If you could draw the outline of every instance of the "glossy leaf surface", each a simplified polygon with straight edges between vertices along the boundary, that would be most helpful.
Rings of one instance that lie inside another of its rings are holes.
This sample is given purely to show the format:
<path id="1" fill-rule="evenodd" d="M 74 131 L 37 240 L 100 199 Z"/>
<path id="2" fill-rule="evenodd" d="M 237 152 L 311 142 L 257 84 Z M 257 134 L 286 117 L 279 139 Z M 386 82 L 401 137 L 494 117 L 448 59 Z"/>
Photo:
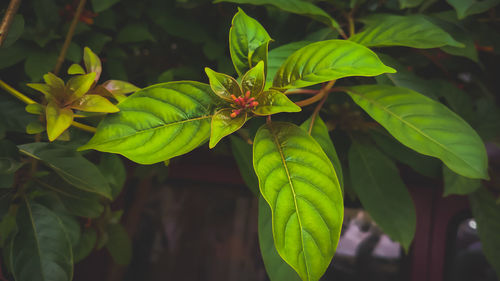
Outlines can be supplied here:
<path id="1" fill-rule="evenodd" d="M 89 112 L 96 112 L 111 113 L 119 111 L 119 109 L 107 99 L 101 96 L 97 95 L 89 95 L 84 96 L 72 104 L 71 107 L 78 110 Z"/>
<path id="2" fill-rule="evenodd" d="M 45 112 L 47 124 L 47 132 L 49 140 L 52 141 L 58 138 L 66 129 L 70 127 L 73 120 L 73 111 L 68 108 L 60 108 L 54 101 L 50 101 L 47 106 Z"/>
<path id="3" fill-rule="evenodd" d="M 272 227 L 272 213 L 266 201 L 260 195 L 259 200 L 258 229 L 258 233 L 260 249 L 266 271 L 270 280 L 273 281 L 301 281 L 301 279 L 290 265 L 285 262 L 278 253 L 275 247 L 274 243 Z"/>
<path id="4" fill-rule="evenodd" d="M 262 93 L 257 99 L 259 105 L 252 112 L 258 115 L 269 115 L 278 113 L 283 112 L 300 112 L 301 108 L 291 101 L 287 96 L 280 92 L 275 90 L 270 90 Z"/>
<path id="5" fill-rule="evenodd" d="M 366 85 L 351 87 L 345 89 L 357 104 L 361 107 L 374 119 L 384 127 L 398 140 L 403 144 L 422 154 L 439 158 L 453 171 L 464 176 L 474 178 L 488 178 L 487 169 L 487 157 L 485 148 L 481 139 L 473 129 L 462 119 L 443 105 L 412 90 L 384 85 Z"/>
<path id="6" fill-rule="evenodd" d="M 88 143 L 78 149 L 93 149 L 105 152 L 122 154 L 133 161 L 143 164 L 150 164 L 160 162 L 191 151 L 207 140 L 210 134 L 210 123 L 212 116 L 212 104 L 215 98 L 209 85 L 196 82 L 184 81 L 159 84 L 142 89 L 133 94 L 118 105 L 121 112 L 109 115 L 100 123 L 94 136 Z"/>
<path id="7" fill-rule="evenodd" d="M 231 95 L 238 97 L 242 95 L 242 91 L 237 81 L 232 77 L 228 75 L 221 73 L 216 72 L 207 67 L 205 71 L 209 79 L 210 86 L 214 93 L 221 98 L 227 101 L 231 102 L 232 100 Z"/>
<path id="8" fill-rule="evenodd" d="M 273 79 L 281 65 L 283 64 L 288 57 L 296 51 L 312 43 L 308 41 L 299 41 L 283 45 L 277 48 L 270 50 L 268 56 L 268 61 L 266 81 L 266 89 L 270 87 L 273 81 Z"/>
<path id="9" fill-rule="evenodd" d="M 351 144 L 349 151 L 349 167 L 352 186 L 359 198 L 364 208 L 368 211 L 370 215 L 381 228 L 387 234 L 395 241 L 400 242 L 407 251 L 413 239 L 416 227 L 416 217 L 414 204 L 407 189 L 399 175 L 399 171 L 396 166 L 392 161 L 373 146 L 360 143 L 356 141 Z"/>
<path id="10" fill-rule="evenodd" d="M 49 281 L 68 281 L 72 280 L 73 272 L 73 259 L 71 245 L 67 234 L 60 220 L 57 215 L 47 208 L 39 204 L 25 201 L 19 212 L 17 221 L 19 230 L 17 235 L 12 242 L 11 259 L 13 274 L 16 281 L 30 281 L 34 280 Z"/>
<path id="11" fill-rule="evenodd" d="M 302 123 L 300 127 L 311 135 L 321 147 L 327 156 L 330 160 L 335 170 L 340 184 L 343 188 L 343 180 L 342 167 L 335 148 L 331 138 L 330 137 L 327 126 L 322 119 L 317 115 L 311 127 L 311 122 L 313 121 L 311 117 Z"/>
<path id="12" fill-rule="evenodd" d="M 65 181 L 74 186 L 85 191 L 98 194 L 105 197 L 110 198 L 110 187 L 96 166 L 71 148 L 48 143 L 37 142 L 39 143 L 34 143 L 19 145 L 18 147 L 21 152 L 29 156 L 42 161 L 45 163 L 62 177 Z"/>
<path id="13" fill-rule="evenodd" d="M 323 274 L 331 261 L 339 239 L 343 216 L 343 205 L 342 192 L 334 169 L 330 161 L 316 141 L 304 131 L 294 124 L 283 122 L 274 122 L 262 126 L 257 132 L 254 142 L 253 162 L 262 195 L 271 207 L 273 220 L 273 234 L 276 248 L 281 257 L 296 270 L 303 280 L 317 281 Z"/>
<path id="14" fill-rule="evenodd" d="M 230 117 L 232 110 L 230 109 L 222 109 L 215 113 L 212 119 L 211 124 L 211 135 L 209 143 L 209 147 L 212 148 L 224 137 L 238 130 L 243 126 L 247 119 L 247 113 L 243 112 L 234 118 Z"/>
<path id="15" fill-rule="evenodd" d="M 392 68 L 385 66 L 379 59 L 376 54 L 364 46 L 345 40 L 328 40 L 310 44 L 300 49 L 291 55 L 283 64 L 277 72 L 273 82 L 273 87 L 285 89 L 305 87 L 329 81 L 351 76 L 376 76 L 385 73 L 391 73 L 395 72 Z"/>
<path id="16" fill-rule="evenodd" d="M 257 65 L 250 69 L 242 78 L 241 87 L 243 94 L 246 94 L 249 90 L 252 97 L 256 97 L 261 93 L 264 88 L 265 80 L 265 69 L 264 62 L 260 60 Z"/>
<path id="17" fill-rule="evenodd" d="M 271 39 L 266 30 L 262 27 L 258 21 L 248 16 L 240 9 L 238 9 L 238 13 L 234 16 L 229 34 L 229 41 L 231 58 L 237 73 L 241 76 L 260 61 L 264 61 L 264 64 L 267 65 L 267 58 L 268 52 L 267 47 Z"/>
<path id="18" fill-rule="evenodd" d="M 442 29 L 430 21 L 423 15 L 408 15 L 404 16 L 390 15 L 375 15 L 366 19 L 366 26 L 361 32 L 357 33 L 349 39 L 353 41 L 368 47 L 399 46 L 404 46 L 416 48 L 433 48 L 447 46 L 464 47 L 463 44 L 457 41 Z"/>

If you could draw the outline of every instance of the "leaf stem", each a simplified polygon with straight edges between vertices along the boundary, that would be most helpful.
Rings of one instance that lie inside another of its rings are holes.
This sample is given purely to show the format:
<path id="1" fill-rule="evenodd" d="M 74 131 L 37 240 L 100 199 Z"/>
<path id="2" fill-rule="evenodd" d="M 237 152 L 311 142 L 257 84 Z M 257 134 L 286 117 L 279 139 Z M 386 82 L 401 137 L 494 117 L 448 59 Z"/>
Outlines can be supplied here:
<path id="1" fill-rule="evenodd" d="M 296 102 L 296 105 L 303 107 L 314 103 L 319 101 L 324 97 L 326 93 L 330 91 L 330 90 L 333 86 L 334 85 L 336 80 L 331 80 L 333 81 L 329 81 L 327 85 L 326 85 L 316 94 L 312 97 L 298 102 Z"/>
<path id="2" fill-rule="evenodd" d="M 285 91 L 285 95 L 300 94 L 315 94 L 319 93 L 320 90 L 306 89 L 297 89 L 293 90 L 290 91 L 286 92 Z"/>
<path id="3" fill-rule="evenodd" d="M 355 27 L 353 15 L 353 11 L 352 11 L 348 14 L 347 18 L 349 26 L 349 37 L 352 37 L 355 33 Z"/>
<path id="4" fill-rule="evenodd" d="M 96 132 L 96 128 L 91 126 L 85 125 L 87 124 L 80 123 L 76 121 L 73 121 L 71 125 L 82 130 L 89 132 L 94 133 Z"/>
<path id="5" fill-rule="evenodd" d="M 308 131 L 308 134 L 311 135 L 315 120 L 316 119 L 319 112 L 326 101 L 328 97 L 329 93 L 330 92 L 326 92 L 324 95 L 324 96 L 320 102 L 319 102 L 314 111 L 311 117 L 311 120 Z"/>
<path id="6" fill-rule="evenodd" d="M 77 24 L 86 2 L 86 0 L 80 0 L 76 11 L 73 18 L 70 26 L 66 35 L 65 40 L 58 58 L 57 59 L 56 65 L 54 69 L 54 75 L 58 75 L 63 63 L 66 56 L 67 51 L 71 42 Z"/>
<path id="7" fill-rule="evenodd" d="M 0 80 L 0 88 L 2 88 L 15 97 L 20 100 L 27 104 L 32 104 L 36 103 L 35 101 L 23 94 L 18 91 L 6 83 L 2 80 Z"/>
<path id="8" fill-rule="evenodd" d="M 19 7 L 21 1 L 19 0 L 11 0 L 8 7 L 0 26 L 0 46 L 2 46 L 4 41 L 7 37 L 9 29 L 13 21 L 15 15 Z"/>

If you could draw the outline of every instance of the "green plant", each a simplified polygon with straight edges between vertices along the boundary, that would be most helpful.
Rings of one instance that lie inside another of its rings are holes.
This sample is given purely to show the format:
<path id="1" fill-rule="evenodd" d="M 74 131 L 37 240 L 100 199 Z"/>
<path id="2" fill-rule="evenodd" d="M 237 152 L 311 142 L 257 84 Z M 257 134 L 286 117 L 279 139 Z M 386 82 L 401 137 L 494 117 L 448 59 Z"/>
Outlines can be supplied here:
<path id="1" fill-rule="evenodd" d="M 119 192 L 124 180 L 123 166 L 117 157 L 103 153 L 99 168 L 76 151 L 94 150 L 122 155 L 139 164 L 159 163 L 191 151 L 208 141 L 212 149 L 227 136 L 236 132 L 239 136 L 231 136 L 231 145 L 245 182 L 259 198 L 259 238 L 264 261 L 270 280 L 319 280 L 329 266 L 339 240 L 343 217 L 344 196 L 355 194 L 383 231 L 409 251 L 417 224 L 413 203 L 395 163 L 404 163 L 423 175 L 433 177 L 442 169 L 446 194 L 471 194 L 472 210 L 477 219 L 483 243 L 495 250 L 500 242 L 493 236 L 499 224 L 487 218 L 498 215 L 499 208 L 480 180 L 488 180 L 488 159 L 483 140 L 498 142 L 498 133 L 490 134 L 479 114 L 491 110 L 489 118 L 498 121 L 498 110 L 481 94 L 472 108 L 472 98 L 455 86 L 446 68 L 430 53 L 407 50 L 430 49 L 478 61 L 478 56 L 472 40 L 450 11 L 427 15 L 416 13 L 403 16 L 398 13 L 388 14 L 386 9 L 397 8 L 380 4 L 385 14 L 374 14 L 362 9 L 364 28 L 356 33 L 354 15 L 365 1 L 353 1 L 350 5 L 327 1 L 340 10 L 345 10 L 349 31 L 347 36 L 340 24 L 318 6 L 306 1 L 232 0 L 240 4 L 271 5 L 289 12 L 308 16 L 330 27 L 304 40 L 267 50 L 273 41 L 262 25 L 239 9 L 233 19 L 229 35 L 229 51 L 238 78 L 205 68 L 209 84 L 192 81 L 181 81 L 156 84 L 140 89 L 127 82 L 113 80 L 97 85 L 101 70 L 101 60 L 87 47 L 83 53 L 85 69 L 78 65 L 71 65 L 67 73 L 74 76 L 66 83 L 52 73 L 43 75 L 46 84 L 28 84 L 44 94 L 40 104 L 2 83 L 8 91 L 28 104 L 25 110 L 40 117 L 27 123 L 27 132 L 37 134 L 37 143 L 17 144 L 3 139 L 2 175 L 14 189 L 2 197 L 8 207 L 1 224 L 4 258 L 16 280 L 29 280 L 42 275 L 48 280 L 71 280 L 72 261 L 83 258 L 94 246 L 103 248 L 112 232 L 123 238 L 123 229 L 117 223 L 122 212 L 112 212 L 109 205 Z M 426 69 L 429 63 L 420 63 L 412 52 L 429 57 L 430 62 L 443 69 L 445 79 L 424 79 L 405 66 Z M 68 139 L 68 129 L 71 125 L 96 134 L 83 145 L 84 136 L 66 144 L 41 142 L 46 127 L 48 141 Z M 459 17 L 486 11 L 494 4 L 472 4 L 467 6 L 449 1 L 456 9 Z M 399 1 L 401 9 L 418 7 L 423 11 L 433 2 L 415 1 Z M 21 250 L 32 251 L 38 236 L 47 239 L 38 254 L 22 255 Z M 333 130 L 346 144 L 338 155 L 329 131 Z M 95 219 L 91 228 L 80 231 L 77 216 Z M 88 125 L 73 121 L 73 117 L 96 119 L 99 123 L 96 130 Z M 487 249 L 485 254 L 498 272 L 499 264 L 496 251 Z M 383 54 L 380 48 L 389 46 L 410 47 Z M 51 265 L 39 263 L 32 267 L 24 267 L 34 256 Z M 44 272 L 43 267 L 55 265 L 61 268 L 61 272 Z M 16 149 L 30 158 L 21 160 Z M 39 168 L 37 160 L 43 161 L 47 168 Z M 112 253 L 119 247 L 108 244 Z M 130 245 L 124 255 L 130 259 Z M 303 110 L 315 104 L 313 111 Z M 300 126 L 288 120 L 302 121 Z M 64 199 L 53 201 L 54 195 Z M 377 54 L 367 47 L 377 48 Z M 464 119 L 478 129 L 478 133 Z"/>

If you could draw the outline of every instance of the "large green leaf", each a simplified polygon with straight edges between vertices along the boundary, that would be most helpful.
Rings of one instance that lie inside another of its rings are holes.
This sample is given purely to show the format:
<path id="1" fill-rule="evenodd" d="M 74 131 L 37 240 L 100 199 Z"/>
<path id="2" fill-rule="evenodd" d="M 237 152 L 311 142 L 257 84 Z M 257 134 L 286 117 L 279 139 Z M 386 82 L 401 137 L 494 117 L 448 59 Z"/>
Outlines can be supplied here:
<path id="1" fill-rule="evenodd" d="M 422 154 L 439 158 L 453 171 L 464 176 L 472 178 L 488 178 L 487 169 L 487 157 L 485 148 L 481 139 L 473 129 L 462 119 L 442 104 L 411 90 L 397 87 L 382 85 L 363 85 L 345 89 L 356 103 L 360 106 L 374 119 L 384 127 L 398 140 L 403 144 Z"/>
<path id="2" fill-rule="evenodd" d="M 62 177 L 65 181 L 74 186 L 85 191 L 98 194 L 111 199 L 111 190 L 106 180 L 95 165 L 79 154 L 70 148 L 59 145 L 39 142 L 21 145 L 18 146 L 21 152 L 29 156 L 42 161 L 46 164 Z"/>
<path id="3" fill-rule="evenodd" d="M 55 192 L 60 199 L 61 202 L 69 213 L 78 216 L 88 218 L 96 218 L 100 216 L 104 210 L 104 207 L 101 202 L 101 197 L 97 194 L 84 191 L 76 188 L 54 175 L 49 175 L 38 180 L 39 185 L 44 188 Z"/>
<path id="4" fill-rule="evenodd" d="M 416 48 L 433 48 L 447 46 L 464 47 L 464 45 L 454 39 L 449 34 L 422 15 L 408 15 L 404 16 L 392 15 L 375 15 L 365 19 L 366 25 L 362 31 L 350 37 L 350 40 L 369 47 L 398 46 L 404 46 Z"/>
<path id="5" fill-rule="evenodd" d="M 231 134 L 239 129 L 243 126 L 247 119 L 247 114 L 248 113 L 244 112 L 235 117 L 231 117 L 232 111 L 230 108 L 225 108 L 216 112 L 213 117 L 211 123 L 211 135 L 209 143 L 209 147 L 211 148 L 215 147 L 218 142 L 224 137 Z"/>
<path id="6" fill-rule="evenodd" d="M 14 278 L 17 281 L 31 281 L 35 280 L 50 281 L 71 281 L 73 274 L 73 258 L 70 240 L 60 220 L 57 215 L 47 208 L 39 204 L 25 201 L 19 212 L 17 221 L 19 232 L 12 242 L 11 254 L 11 260 Z"/>
<path id="7" fill-rule="evenodd" d="M 207 140 L 210 134 L 210 124 L 213 110 L 214 96 L 209 85 L 197 82 L 181 81 L 154 85 L 140 90 L 130 96 L 118 105 L 120 112 L 109 115 L 100 123 L 94 136 L 88 143 L 78 149 L 80 150 L 93 149 L 105 152 L 122 154 L 133 161 L 143 164 L 150 164 L 160 162 L 191 151 Z"/>
<path id="8" fill-rule="evenodd" d="M 447 196 L 452 194 L 465 195 L 469 194 L 473 192 L 478 189 L 481 185 L 481 181 L 477 179 L 472 179 L 464 177 L 455 173 L 445 166 L 443 164 L 443 170 L 442 168 L 443 173 L 444 189 L 443 196 Z"/>
<path id="9" fill-rule="evenodd" d="M 482 244 L 482 251 L 498 275 L 500 275 L 500 241 L 498 238 L 500 231 L 500 206 L 492 195 L 485 188 L 481 188 L 473 194 L 469 196 L 472 214 L 477 223 L 477 227 L 480 240 Z"/>
<path id="10" fill-rule="evenodd" d="M 327 126 L 322 119 L 317 115 L 311 127 L 312 117 L 303 122 L 300 127 L 307 132 L 316 140 L 330 160 L 335 170 L 340 184 L 343 188 L 343 180 L 342 167 L 335 148 L 333 143 L 330 137 Z"/>
<path id="11" fill-rule="evenodd" d="M 303 280 L 316 281 L 322 276 L 329 264 L 334 253 L 339 239 L 343 216 L 343 203 L 342 192 L 334 169 L 330 161 L 316 141 L 304 131 L 294 124 L 283 122 L 275 122 L 261 126 L 257 133 L 254 142 L 253 162 L 262 195 L 271 207 L 273 220 L 273 234 L 276 248 L 281 257 L 296 270 Z"/>
<path id="12" fill-rule="evenodd" d="M 266 201 L 260 195 L 259 199 L 258 228 L 258 233 L 260 249 L 266 271 L 270 281 L 301 281 L 300 277 L 297 274 L 280 256 L 275 248 L 272 227 L 272 213 Z"/>
<path id="13" fill-rule="evenodd" d="M 399 142 L 384 130 L 381 127 L 380 130 L 374 130 L 370 131 L 370 135 L 380 149 L 391 158 L 409 166 L 415 171 L 425 176 L 432 178 L 439 178 L 442 164 L 438 159 L 421 154 L 418 153 Z"/>
<path id="14" fill-rule="evenodd" d="M 373 146 L 364 144 L 354 141 L 349 150 L 349 167 L 352 186 L 359 198 L 363 206 L 369 213 L 380 227 L 394 240 L 402 244 L 407 251 L 413 239 L 416 227 L 416 217 L 414 204 L 407 189 L 399 175 L 399 171 L 396 166 L 392 161 Z"/>
<path id="15" fill-rule="evenodd" d="M 241 4 L 262 5 L 271 5 L 288 12 L 306 16 L 327 24 L 327 25 L 336 29 L 340 29 L 339 24 L 327 13 L 323 10 L 317 6 L 309 2 L 301 0 L 217 0 L 213 3 L 225 2 L 229 2 Z"/>
<path id="16" fill-rule="evenodd" d="M 240 138 L 235 136 L 230 136 L 231 143 L 231 147 L 234 158 L 239 168 L 240 173 L 244 181 L 249 188 L 254 194 L 258 196 L 260 194 L 257 177 L 253 168 L 252 159 L 252 145 L 246 142 Z"/>
<path id="17" fill-rule="evenodd" d="M 286 59 L 296 51 L 306 46 L 313 42 L 307 41 L 299 41 L 283 45 L 270 51 L 269 50 L 268 61 L 266 83 L 266 88 L 270 87 L 273 81 L 273 79 L 281 65 L 285 62 Z"/>
<path id="18" fill-rule="evenodd" d="M 310 44 L 300 49 L 291 55 L 283 64 L 277 72 L 273 82 L 273 87 L 285 89 L 305 87 L 324 82 L 351 76 L 376 76 L 385 73 L 391 73 L 395 72 L 392 68 L 385 66 L 379 59 L 376 54 L 364 46 L 345 40 L 328 40 Z"/>
<path id="19" fill-rule="evenodd" d="M 247 72 L 250 68 L 254 67 L 259 61 L 264 61 L 265 66 L 267 66 L 268 46 L 271 40 L 272 40 L 267 32 L 258 21 L 248 16 L 239 8 L 233 19 L 229 34 L 229 42 L 231 58 L 238 75 L 242 75 Z"/>
<path id="20" fill-rule="evenodd" d="M 480 1 L 476 0 L 447 0 L 448 3 L 455 9 L 459 19 L 462 19 L 470 15 L 481 13 L 486 11 L 495 6 L 499 4 L 500 2 L 499 0 L 484 0 Z"/>

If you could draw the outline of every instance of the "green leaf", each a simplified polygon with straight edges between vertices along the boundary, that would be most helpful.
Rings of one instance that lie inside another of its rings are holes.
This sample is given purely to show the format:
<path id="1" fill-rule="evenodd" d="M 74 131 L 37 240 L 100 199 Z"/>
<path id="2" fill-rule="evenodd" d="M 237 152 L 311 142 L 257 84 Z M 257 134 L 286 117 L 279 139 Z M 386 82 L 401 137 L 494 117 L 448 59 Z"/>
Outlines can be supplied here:
<path id="1" fill-rule="evenodd" d="M 257 115 L 270 115 L 282 112 L 300 112 L 302 109 L 293 102 L 284 94 L 278 91 L 274 90 L 270 90 L 264 92 L 256 99 L 259 104 L 252 112 Z"/>
<path id="2" fill-rule="evenodd" d="M 261 93 L 264 88 L 265 80 L 265 75 L 264 62 L 260 60 L 257 65 L 246 72 L 241 81 L 241 85 L 242 93 L 246 95 L 247 92 L 250 92 L 250 97 L 257 97 Z"/>
<path id="3" fill-rule="evenodd" d="M 83 97 L 91 88 L 95 80 L 96 74 L 95 72 L 90 72 L 90 73 L 82 75 L 77 75 L 71 78 L 68 82 L 66 86 L 69 91 L 70 91 L 71 95 L 68 101 L 68 102 L 72 102 L 77 100 Z"/>
<path id="4" fill-rule="evenodd" d="M 30 53 L 30 52 L 29 48 L 25 46 L 22 42 L 16 42 L 16 43 L 8 48 L 0 48 L 0 69 L 6 68 L 14 65 L 17 64 L 25 59 Z"/>
<path id="5" fill-rule="evenodd" d="M 40 114 L 44 114 L 45 110 L 45 109 L 41 104 L 37 103 L 32 103 L 34 104 L 27 104 L 25 108 L 26 112 L 33 114 L 40 115 Z"/>
<path id="6" fill-rule="evenodd" d="M 258 228 L 258 233 L 260 249 L 266 271 L 270 281 L 301 281 L 300 277 L 297 274 L 280 256 L 277 251 L 274 244 L 272 226 L 272 213 L 266 201 L 260 195 L 259 199 Z"/>
<path id="7" fill-rule="evenodd" d="M 206 141 L 210 135 L 210 122 L 212 117 L 214 97 L 209 85 L 196 82 L 184 81 L 159 84 L 142 89 L 130 96 L 118 105 L 120 112 L 109 115 L 100 123 L 94 136 L 87 144 L 79 148 L 78 150 L 93 149 L 105 152 L 122 154 L 133 161 L 143 164 L 151 164 L 164 161 L 173 157 L 187 153 Z"/>
<path id="8" fill-rule="evenodd" d="M 464 47 L 444 46 L 440 49 L 447 53 L 452 55 L 465 57 L 470 59 L 475 62 L 479 62 L 478 53 L 475 44 L 474 40 L 471 34 L 461 26 L 459 22 L 451 22 L 447 20 L 440 19 L 449 15 L 446 14 L 438 14 L 438 18 L 434 17 L 430 19 L 437 25 L 452 36 L 456 40 L 464 45 Z M 451 19 L 455 21 L 455 18 Z M 455 17 L 455 15 L 452 16 Z"/>
<path id="9" fill-rule="evenodd" d="M 428 18 L 422 15 L 408 15 L 402 16 L 394 15 L 380 14 L 371 16 L 365 19 L 366 25 L 362 31 L 350 37 L 349 40 L 353 41 L 368 47 L 401 46 L 416 48 L 434 48 L 446 46 L 463 47 L 465 46 L 456 40 L 449 34 L 439 27 L 431 22 Z"/>
<path id="10" fill-rule="evenodd" d="M 466 195 L 472 193 L 478 189 L 481 185 L 481 181 L 477 179 L 472 179 L 461 176 L 455 173 L 445 166 L 443 164 L 443 170 L 442 168 L 443 173 L 444 189 L 443 196 L 453 195 L 451 194 Z"/>
<path id="11" fill-rule="evenodd" d="M 68 183 L 82 190 L 89 192 L 98 194 L 107 198 L 111 198 L 110 192 L 110 188 L 106 180 L 95 165 L 76 152 L 72 149 L 67 147 L 50 143 L 45 143 L 39 142 L 37 143 L 24 144 L 18 146 L 21 152 L 29 156 L 42 161 L 45 163 L 64 179 Z"/>
<path id="12" fill-rule="evenodd" d="M 129 264 L 132 258 L 132 248 L 131 241 L 126 231 L 122 225 L 118 224 L 110 224 L 107 228 L 109 239 L 106 245 L 107 249 L 111 255 L 115 263 L 121 265 L 125 265 Z"/>
<path id="13" fill-rule="evenodd" d="M 274 122 L 262 126 L 258 131 L 254 141 L 254 151 L 253 158 L 254 168 L 258 177 L 261 193 L 272 209 L 273 233 L 276 248 L 281 257 L 296 270 L 302 280 L 317 281 L 323 274 L 327 268 L 334 254 L 340 235 L 343 217 L 343 205 L 342 192 L 332 164 L 319 145 L 311 136 L 295 125 L 284 122 Z"/>
<path id="14" fill-rule="evenodd" d="M 95 230 L 91 228 L 85 228 L 80 237 L 80 239 L 77 245 L 74 249 L 74 263 L 77 263 L 85 258 L 91 253 L 95 246 L 97 239 L 97 234 Z"/>
<path id="15" fill-rule="evenodd" d="M 214 93 L 222 99 L 232 103 L 231 94 L 237 97 L 242 96 L 242 91 L 237 81 L 232 77 L 228 75 L 221 73 L 216 72 L 207 67 L 206 66 L 205 71 L 209 79 L 210 86 Z"/>
<path id="16" fill-rule="evenodd" d="M 132 84 L 128 82 L 117 80 L 109 80 L 102 84 L 102 86 L 112 94 L 115 95 L 123 95 L 135 92 L 141 89 Z"/>
<path id="17" fill-rule="evenodd" d="M 7 36 L 4 41 L 1 47 L 2 48 L 7 48 L 9 47 L 17 41 L 21 36 L 24 30 L 25 23 L 24 19 L 22 15 L 16 14 L 18 15 L 15 15 L 10 26 L 8 30 Z"/>
<path id="18" fill-rule="evenodd" d="M 334 168 L 341 187 L 343 189 L 343 176 L 341 163 L 337 155 L 337 153 L 333 143 L 330 137 L 327 126 L 322 119 L 317 115 L 311 128 L 312 116 L 299 126 L 305 131 L 309 133 L 308 134 L 312 136 L 321 147 L 327 156 L 330 160 Z"/>
<path id="19" fill-rule="evenodd" d="M 8 213 L 4 216 L 3 216 L 0 222 L 0 245 L 3 249 L 6 245 L 6 242 L 9 241 L 16 232 L 17 231 L 16 216 L 10 213 Z"/>
<path id="20" fill-rule="evenodd" d="M 407 252 L 414 237 L 416 226 L 416 217 L 414 204 L 407 189 L 399 175 L 399 171 L 396 166 L 392 161 L 373 146 L 364 144 L 354 141 L 349 150 L 349 167 L 352 186 L 359 198 L 363 206 L 383 230 L 387 234 L 395 241 L 400 242 Z"/>
<path id="21" fill-rule="evenodd" d="M 20 159 L 18 150 L 15 144 L 8 140 L 0 140 L 0 174 L 12 174 L 16 172 L 23 164 Z"/>
<path id="22" fill-rule="evenodd" d="M 99 79 L 102 72 L 102 66 L 101 61 L 97 55 L 88 47 L 85 47 L 84 50 L 83 58 L 85 67 L 87 71 L 85 72 L 89 73 L 94 72 L 95 74 L 94 80 L 96 83 Z"/>
<path id="23" fill-rule="evenodd" d="M 28 124 L 26 128 L 26 133 L 29 134 L 38 134 L 44 132 L 46 129 L 44 125 L 38 120 L 37 120 Z"/>
<path id="24" fill-rule="evenodd" d="M 416 7 L 420 5 L 425 1 L 423 0 L 399 0 L 400 8 L 400 9 L 411 8 Z"/>
<path id="25" fill-rule="evenodd" d="M 71 75 L 80 74 L 84 74 L 86 73 L 82 66 L 81 66 L 78 64 L 72 64 L 68 69 L 67 73 Z"/>
<path id="26" fill-rule="evenodd" d="M 261 26 L 259 22 L 248 16 L 238 7 L 238 11 L 233 18 L 231 27 L 229 33 L 229 42 L 231 58 L 233 62 L 235 69 L 240 76 L 247 72 L 251 68 L 255 66 L 260 61 L 264 61 L 265 68 L 267 65 L 267 58 L 268 52 L 267 47 L 271 40 L 272 40 L 265 29 Z"/>
<path id="27" fill-rule="evenodd" d="M 439 158 L 453 171 L 464 176 L 472 178 L 488 178 L 487 169 L 487 157 L 485 148 L 481 139 L 473 129 L 462 119 L 443 105 L 412 90 L 384 85 L 366 85 L 351 87 L 345 89 L 356 103 L 361 107 L 374 119 L 390 132 L 401 143 L 422 154 Z"/>
<path id="28" fill-rule="evenodd" d="M 90 112 L 96 112 L 111 113 L 118 112 L 119 108 L 113 104 L 107 99 L 101 96 L 97 95 L 87 94 L 82 97 L 71 104 L 71 108 L 83 111 Z"/>
<path id="29" fill-rule="evenodd" d="M 326 12 L 317 6 L 309 2 L 301 0 L 217 0 L 213 3 L 225 2 L 229 2 L 241 4 L 262 5 L 270 5 L 291 13 L 297 14 L 309 17 L 319 21 L 327 25 L 336 29 L 340 29 L 339 24 Z"/>
<path id="30" fill-rule="evenodd" d="M 34 280 L 53 281 L 71 281 L 73 276 L 73 258 L 71 246 L 68 236 L 61 221 L 56 214 L 42 205 L 25 200 L 18 214 L 17 222 L 19 231 L 12 243 L 11 254 L 12 267 L 14 279 L 18 281 L 30 281 Z"/>
<path id="31" fill-rule="evenodd" d="M 257 177 L 253 168 L 252 159 L 252 145 L 246 142 L 240 138 L 235 136 L 230 136 L 232 153 L 237 164 L 241 175 L 244 181 L 251 191 L 258 197 L 260 193 L 259 188 L 258 181 Z"/>
<path id="32" fill-rule="evenodd" d="M 121 0 L 91 0 L 94 12 L 99 13 L 104 11 L 108 9 L 112 6 L 120 1 Z"/>
<path id="33" fill-rule="evenodd" d="M 56 53 L 49 52 L 35 51 L 31 51 L 28 55 L 24 65 L 24 69 L 26 74 L 30 77 L 31 81 L 40 81 L 43 75 L 48 72 L 52 70 L 56 63 L 57 57 Z"/>
<path id="34" fill-rule="evenodd" d="M 47 106 L 45 112 L 47 124 L 47 132 L 49 140 L 52 141 L 58 138 L 66 129 L 70 127 L 73 120 L 73 111 L 68 108 L 59 108 L 59 105 L 54 101 L 50 101 Z"/>
<path id="35" fill-rule="evenodd" d="M 394 160 L 407 165 L 417 172 L 425 176 L 432 178 L 437 178 L 440 176 L 441 162 L 437 159 L 418 153 L 397 141 L 397 140 L 382 129 L 380 130 L 374 130 L 370 131 L 370 135 L 380 149 Z"/>
<path id="36" fill-rule="evenodd" d="M 110 154 L 102 154 L 101 159 L 99 165 L 100 172 L 104 175 L 107 180 L 108 184 L 110 185 L 111 189 L 112 198 L 116 198 L 122 190 L 125 183 L 126 177 L 126 171 L 123 163 L 120 157 L 116 155 Z"/>
<path id="37" fill-rule="evenodd" d="M 385 73 L 395 73 L 393 69 L 384 65 L 379 59 L 376 54 L 364 46 L 345 40 L 328 40 L 310 44 L 300 49 L 291 55 L 283 64 L 277 72 L 273 82 L 273 87 L 285 89 L 306 87 L 324 82 L 351 76 L 376 76 Z"/>
<path id="38" fill-rule="evenodd" d="M 313 42 L 305 41 L 299 41 L 283 45 L 270 51 L 269 50 L 268 61 L 266 81 L 266 89 L 270 87 L 277 72 L 280 67 L 285 61 L 288 57 L 301 48 L 306 46 Z"/>
<path id="39" fill-rule="evenodd" d="M 450 4 L 456 11 L 458 18 L 462 19 L 470 15 L 482 13 L 499 4 L 500 2 L 499 0 L 485 0 L 481 1 L 475 0 L 447 0 L 448 4 Z"/>
<path id="40" fill-rule="evenodd" d="M 154 42 L 155 40 L 154 36 L 150 32 L 148 28 L 145 24 L 139 23 L 133 23 L 127 25 L 117 33 L 116 38 L 116 42 L 121 44 L 128 43 L 133 43 L 146 41 L 150 41 Z"/>
<path id="41" fill-rule="evenodd" d="M 42 187 L 49 190 L 54 191 L 62 204 L 69 213 L 73 215 L 88 218 L 98 218 L 104 210 L 104 207 L 101 203 L 101 196 L 97 194 L 81 190 L 71 185 L 58 176 L 50 175 L 51 176 L 42 177 L 37 183 Z"/>
<path id="42" fill-rule="evenodd" d="M 209 147 L 211 148 L 215 147 L 218 142 L 224 137 L 231 134 L 239 129 L 243 126 L 247 119 L 247 113 L 243 112 L 235 117 L 233 119 L 231 116 L 232 110 L 228 108 L 224 109 L 221 109 L 213 115 L 211 123 L 211 135 L 209 143 Z"/>
<path id="43" fill-rule="evenodd" d="M 498 233 L 500 233 L 500 206 L 489 192 L 485 188 L 481 188 L 473 194 L 469 196 L 472 214 L 477 223 L 478 234 L 482 245 L 482 250 L 487 259 L 499 276 L 500 274 L 500 241 L 498 238 Z"/>

